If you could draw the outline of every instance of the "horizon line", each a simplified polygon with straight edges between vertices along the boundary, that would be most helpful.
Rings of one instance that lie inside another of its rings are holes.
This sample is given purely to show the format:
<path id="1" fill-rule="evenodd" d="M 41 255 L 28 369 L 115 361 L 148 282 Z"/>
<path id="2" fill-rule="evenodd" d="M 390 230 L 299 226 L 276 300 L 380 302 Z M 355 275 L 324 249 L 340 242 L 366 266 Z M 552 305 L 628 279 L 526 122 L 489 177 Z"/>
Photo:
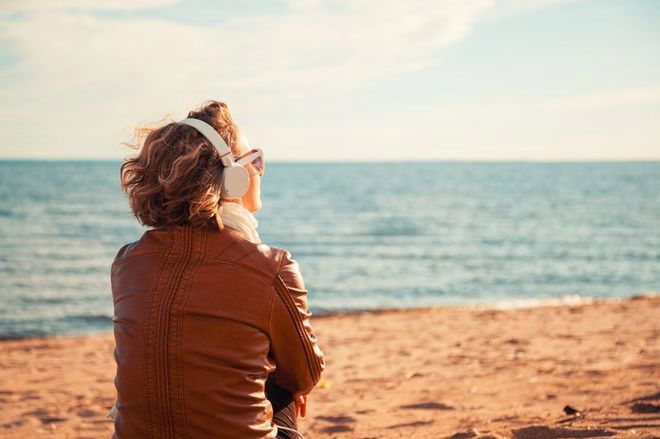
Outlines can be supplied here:
<path id="1" fill-rule="evenodd" d="M 594 159 L 590 158 L 562 159 L 541 158 L 537 159 L 495 158 L 471 159 L 439 158 L 408 158 L 368 159 L 362 159 L 358 158 L 349 160 L 340 160 L 332 159 L 322 160 L 312 159 L 308 160 L 292 159 L 272 159 L 268 161 L 271 163 L 282 164 L 349 164 L 372 163 L 465 163 L 546 163 L 550 164 L 569 163 L 656 163 L 660 162 L 660 157 L 652 158 L 604 158 Z M 121 163 L 126 159 L 108 158 L 62 158 L 58 157 L 48 158 L 22 157 L 0 157 L 0 162 L 116 162 Z"/>

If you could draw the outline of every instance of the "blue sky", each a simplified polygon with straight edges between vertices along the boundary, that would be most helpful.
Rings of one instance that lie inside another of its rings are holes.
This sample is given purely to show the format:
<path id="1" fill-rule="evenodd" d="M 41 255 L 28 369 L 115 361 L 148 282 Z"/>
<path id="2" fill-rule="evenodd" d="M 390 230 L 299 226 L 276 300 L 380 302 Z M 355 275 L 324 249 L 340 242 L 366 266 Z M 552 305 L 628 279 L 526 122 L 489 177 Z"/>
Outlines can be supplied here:
<path id="1" fill-rule="evenodd" d="M 176 120 L 207 99 L 225 100 L 253 145 L 261 146 L 271 160 L 394 160 L 398 159 L 501 160 L 660 160 L 660 1 L 516 0 L 461 0 L 411 1 L 391 6 L 368 0 L 316 1 L 175 1 L 171 0 L 39 1 L 5 1 L 0 8 L 0 158 L 122 158 L 133 151 L 122 146 L 137 125 L 162 123 L 167 116 Z"/>

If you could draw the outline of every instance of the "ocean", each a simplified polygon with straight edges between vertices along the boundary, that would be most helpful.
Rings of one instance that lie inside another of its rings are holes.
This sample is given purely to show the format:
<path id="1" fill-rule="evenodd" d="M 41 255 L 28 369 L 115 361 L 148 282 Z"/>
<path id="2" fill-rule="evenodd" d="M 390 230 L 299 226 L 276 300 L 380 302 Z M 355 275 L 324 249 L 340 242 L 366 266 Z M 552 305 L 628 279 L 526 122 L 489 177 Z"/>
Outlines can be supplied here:
<path id="1" fill-rule="evenodd" d="M 313 314 L 372 309 L 464 304 L 521 305 L 556 300 L 621 297 L 660 291 L 660 162 L 556 163 L 373 162 L 367 163 L 270 163 L 262 182 L 263 209 L 256 214 L 263 242 L 288 249 L 301 265 Z M 0 160 L 0 338 L 87 333 L 111 330 L 113 310 L 109 279 L 111 261 L 121 245 L 139 239 L 145 228 L 136 222 L 119 187 L 119 161 L 18 161 Z"/>

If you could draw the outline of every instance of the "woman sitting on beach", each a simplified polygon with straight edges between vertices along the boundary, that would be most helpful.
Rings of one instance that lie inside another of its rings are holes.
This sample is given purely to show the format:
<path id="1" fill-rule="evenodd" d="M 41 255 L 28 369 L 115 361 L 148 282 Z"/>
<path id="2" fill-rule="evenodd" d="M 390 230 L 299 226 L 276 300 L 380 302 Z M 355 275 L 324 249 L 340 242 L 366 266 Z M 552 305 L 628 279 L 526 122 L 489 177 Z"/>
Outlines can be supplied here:
<path id="1" fill-rule="evenodd" d="M 136 219 L 149 228 L 138 241 L 122 246 L 111 267 L 114 320 L 117 401 L 113 409 L 115 438 L 302 438 L 296 430 L 298 416 L 305 416 L 308 393 L 315 387 L 326 364 L 310 324 L 306 290 L 298 265 L 287 250 L 261 244 L 252 212 L 261 209 L 260 180 L 265 169 L 262 150 L 250 149 L 246 139 L 232 119 L 227 104 L 210 100 L 183 120 L 143 132 L 147 136 L 137 156 L 126 160 L 121 167 L 121 183 Z"/>

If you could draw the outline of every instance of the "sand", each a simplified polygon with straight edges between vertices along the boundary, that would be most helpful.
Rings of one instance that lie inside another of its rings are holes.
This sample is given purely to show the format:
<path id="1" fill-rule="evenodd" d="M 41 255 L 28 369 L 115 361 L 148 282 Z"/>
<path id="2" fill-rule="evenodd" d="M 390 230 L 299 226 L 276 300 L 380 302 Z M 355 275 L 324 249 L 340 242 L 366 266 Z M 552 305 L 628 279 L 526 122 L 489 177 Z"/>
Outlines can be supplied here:
<path id="1" fill-rule="evenodd" d="M 307 438 L 493 438 L 660 437 L 660 296 L 646 296 L 629 299 L 601 301 L 580 305 L 544 306 L 510 310 L 454 307 L 311 317 L 328 365 L 322 380 L 309 399 L 308 415 L 299 422 Z M 110 333 L 100 335 L 2 341 L 0 347 L 0 438 L 34 438 L 43 437 L 97 438 L 110 436 L 114 425 L 105 417 L 114 400 L 113 337 Z M 566 415 L 563 408 L 568 405 L 578 410 L 577 414 Z"/>

